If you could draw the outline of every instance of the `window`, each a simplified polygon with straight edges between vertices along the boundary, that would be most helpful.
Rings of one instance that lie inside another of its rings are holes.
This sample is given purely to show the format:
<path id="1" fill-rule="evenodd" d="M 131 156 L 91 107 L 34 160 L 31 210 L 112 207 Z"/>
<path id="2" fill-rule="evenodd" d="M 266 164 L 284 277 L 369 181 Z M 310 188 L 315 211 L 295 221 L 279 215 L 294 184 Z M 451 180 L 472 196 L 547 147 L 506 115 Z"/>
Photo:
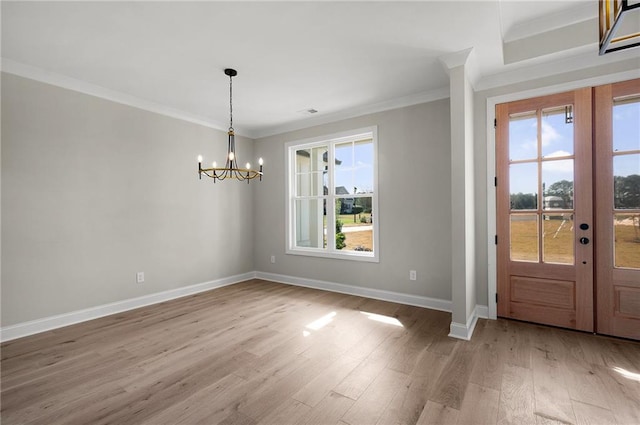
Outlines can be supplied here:
<path id="1" fill-rule="evenodd" d="M 377 169 L 377 128 L 373 127 L 315 139 L 293 142 L 286 145 L 287 167 L 287 253 L 294 254 L 378 262 Z"/>

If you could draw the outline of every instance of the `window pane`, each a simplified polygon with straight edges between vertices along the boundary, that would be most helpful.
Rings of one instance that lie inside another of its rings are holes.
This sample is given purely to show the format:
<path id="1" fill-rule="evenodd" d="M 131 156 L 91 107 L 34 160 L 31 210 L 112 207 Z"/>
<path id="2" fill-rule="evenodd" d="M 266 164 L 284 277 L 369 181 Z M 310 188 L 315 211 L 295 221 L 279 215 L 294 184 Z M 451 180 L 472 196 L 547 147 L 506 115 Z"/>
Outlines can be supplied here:
<path id="1" fill-rule="evenodd" d="M 542 181 L 544 197 L 543 209 L 573 209 L 573 167 L 574 159 L 567 160 L 562 160 L 546 161 L 542 162 Z"/>
<path id="2" fill-rule="evenodd" d="M 510 218 L 510 250 L 511 260 L 517 261 L 539 262 L 538 221 L 538 214 L 512 214 Z"/>
<path id="3" fill-rule="evenodd" d="M 613 148 L 615 152 L 629 151 L 636 150 L 640 150 L 640 121 L 638 117 L 640 117 L 640 98 L 631 98 L 633 99 L 615 100 L 613 110 Z"/>
<path id="4" fill-rule="evenodd" d="M 362 140 L 354 143 L 354 150 L 353 181 L 354 191 L 358 193 L 372 193 L 374 184 L 373 178 L 374 148 L 372 140 Z"/>
<path id="5" fill-rule="evenodd" d="M 353 169 L 343 169 L 341 170 L 336 170 L 334 175 L 335 189 L 334 195 L 346 195 L 354 193 L 354 188 Z"/>
<path id="6" fill-rule="evenodd" d="M 538 158 L 537 116 L 535 111 L 526 113 L 514 115 L 510 116 L 509 127 L 509 157 L 511 161 L 529 159 Z"/>
<path id="7" fill-rule="evenodd" d="M 353 161 L 354 147 L 352 142 L 348 142 L 335 145 L 335 172 L 334 176 L 335 190 L 335 195 L 340 195 L 353 194 L 354 181 L 353 168 Z"/>
<path id="8" fill-rule="evenodd" d="M 537 163 L 525 163 L 523 164 L 513 164 L 509 166 L 510 187 L 511 210 L 537 210 L 538 170 Z"/>
<path id="9" fill-rule="evenodd" d="M 566 213 L 560 214 L 543 214 L 543 261 L 547 263 L 574 264 L 574 231 L 573 214 Z"/>
<path id="10" fill-rule="evenodd" d="M 296 150 L 296 173 L 321 172 L 327 169 L 328 148 L 325 146 Z"/>
<path id="11" fill-rule="evenodd" d="M 542 157 L 545 158 L 571 156 L 574 152 L 574 143 L 573 122 L 567 122 L 566 108 L 571 106 L 562 106 L 542 111 L 541 134 Z"/>
<path id="12" fill-rule="evenodd" d="M 614 208 L 619 209 L 640 209 L 640 154 L 633 154 L 629 155 L 622 155 L 613 157 L 614 185 Z"/>
<path id="13" fill-rule="evenodd" d="M 614 219 L 615 239 L 614 252 L 615 250 L 615 267 L 640 269 L 640 214 L 636 213 L 634 214 L 616 214 Z"/>
<path id="14" fill-rule="evenodd" d="M 335 172 L 334 176 L 335 190 L 336 195 L 352 194 L 353 182 L 352 160 L 353 158 L 353 147 L 352 143 L 347 143 L 345 144 L 336 145 L 335 150 Z"/>
<path id="15" fill-rule="evenodd" d="M 320 196 L 325 194 L 326 180 L 327 174 L 322 172 L 318 173 L 301 173 L 296 175 L 296 196 Z"/>
<path id="16" fill-rule="evenodd" d="M 312 171 L 323 171 L 327 170 L 328 158 L 328 146 L 322 146 L 320 147 L 316 147 L 312 149 Z"/>
<path id="17" fill-rule="evenodd" d="M 353 251 L 363 251 L 368 252 L 373 251 L 373 222 L 372 197 L 354 197 L 351 204 L 349 205 L 350 213 L 345 213 L 344 201 L 347 199 L 338 199 L 336 202 L 336 210 L 341 212 L 337 214 L 336 237 L 336 248 Z"/>
<path id="18" fill-rule="evenodd" d="M 345 143 L 335 144 L 335 165 L 337 170 L 345 168 L 352 168 L 354 162 L 353 159 L 353 142 L 349 142 Z"/>
<path id="19" fill-rule="evenodd" d="M 322 199 L 309 199 L 305 200 L 295 200 L 295 218 L 296 222 L 295 243 L 296 247 L 302 247 L 321 248 L 325 247 L 325 240 L 324 236 L 326 232 L 324 221 L 324 203 Z"/>

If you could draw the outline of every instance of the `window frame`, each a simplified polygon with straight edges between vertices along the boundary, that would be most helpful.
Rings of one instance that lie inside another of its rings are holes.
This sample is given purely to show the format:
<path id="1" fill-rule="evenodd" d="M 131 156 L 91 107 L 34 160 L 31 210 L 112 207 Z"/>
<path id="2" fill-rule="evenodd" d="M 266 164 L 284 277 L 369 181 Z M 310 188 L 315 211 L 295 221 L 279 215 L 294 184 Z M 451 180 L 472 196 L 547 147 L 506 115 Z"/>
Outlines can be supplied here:
<path id="1" fill-rule="evenodd" d="M 378 206 L 378 143 L 377 126 L 371 126 L 322 136 L 288 142 L 285 146 L 285 181 L 286 245 L 285 250 L 286 254 L 369 262 L 379 262 L 380 245 L 379 240 L 379 222 L 380 216 Z M 326 200 L 327 246 L 320 248 L 296 246 L 296 224 L 294 207 L 296 200 L 301 198 L 296 195 L 296 151 L 303 149 L 311 149 L 323 146 L 327 146 L 328 186 L 327 194 L 311 196 L 304 198 Z M 373 149 L 373 193 L 358 195 L 336 195 L 334 182 L 335 174 L 335 146 L 341 143 L 358 141 L 367 138 L 372 139 Z M 335 201 L 344 197 L 357 198 L 366 198 L 371 197 L 371 207 L 374 217 L 372 224 L 372 230 L 373 252 L 362 251 L 340 250 L 335 249 L 335 237 Z"/>

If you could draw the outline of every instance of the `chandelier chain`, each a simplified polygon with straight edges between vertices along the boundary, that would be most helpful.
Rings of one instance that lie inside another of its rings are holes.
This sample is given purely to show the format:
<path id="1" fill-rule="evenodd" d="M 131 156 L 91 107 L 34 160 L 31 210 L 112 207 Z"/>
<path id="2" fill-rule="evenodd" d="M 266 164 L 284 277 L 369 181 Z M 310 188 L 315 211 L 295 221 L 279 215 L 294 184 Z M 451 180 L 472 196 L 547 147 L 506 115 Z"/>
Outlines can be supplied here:
<path id="1" fill-rule="evenodd" d="M 230 101 L 230 130 L 234 131 L 233 130 L 233 120 L 232 93 L 232 77 L 231 75 L 229 76 L 230 80 L 230 86 L 229 84 L 230 90 L 230 97 L 229 95 Z"/>

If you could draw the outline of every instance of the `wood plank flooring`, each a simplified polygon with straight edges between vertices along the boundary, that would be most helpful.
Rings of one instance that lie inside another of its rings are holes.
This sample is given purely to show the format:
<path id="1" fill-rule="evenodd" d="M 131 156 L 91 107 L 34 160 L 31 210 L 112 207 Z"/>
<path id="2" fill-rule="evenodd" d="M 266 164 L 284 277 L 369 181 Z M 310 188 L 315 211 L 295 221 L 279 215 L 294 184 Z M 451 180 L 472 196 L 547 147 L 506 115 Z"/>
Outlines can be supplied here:
<path id="1" fill-rule="evenodd" d="M 479 321 L 471 342 L 447 338 L 450 314 L 437 311 L 258 280 L 254 280 L 1 344 L 1 424 L 153 424 L 338 424 L 342 425 L 449 424 L 640 424 L 640 343 L 505 320 Z"/>

